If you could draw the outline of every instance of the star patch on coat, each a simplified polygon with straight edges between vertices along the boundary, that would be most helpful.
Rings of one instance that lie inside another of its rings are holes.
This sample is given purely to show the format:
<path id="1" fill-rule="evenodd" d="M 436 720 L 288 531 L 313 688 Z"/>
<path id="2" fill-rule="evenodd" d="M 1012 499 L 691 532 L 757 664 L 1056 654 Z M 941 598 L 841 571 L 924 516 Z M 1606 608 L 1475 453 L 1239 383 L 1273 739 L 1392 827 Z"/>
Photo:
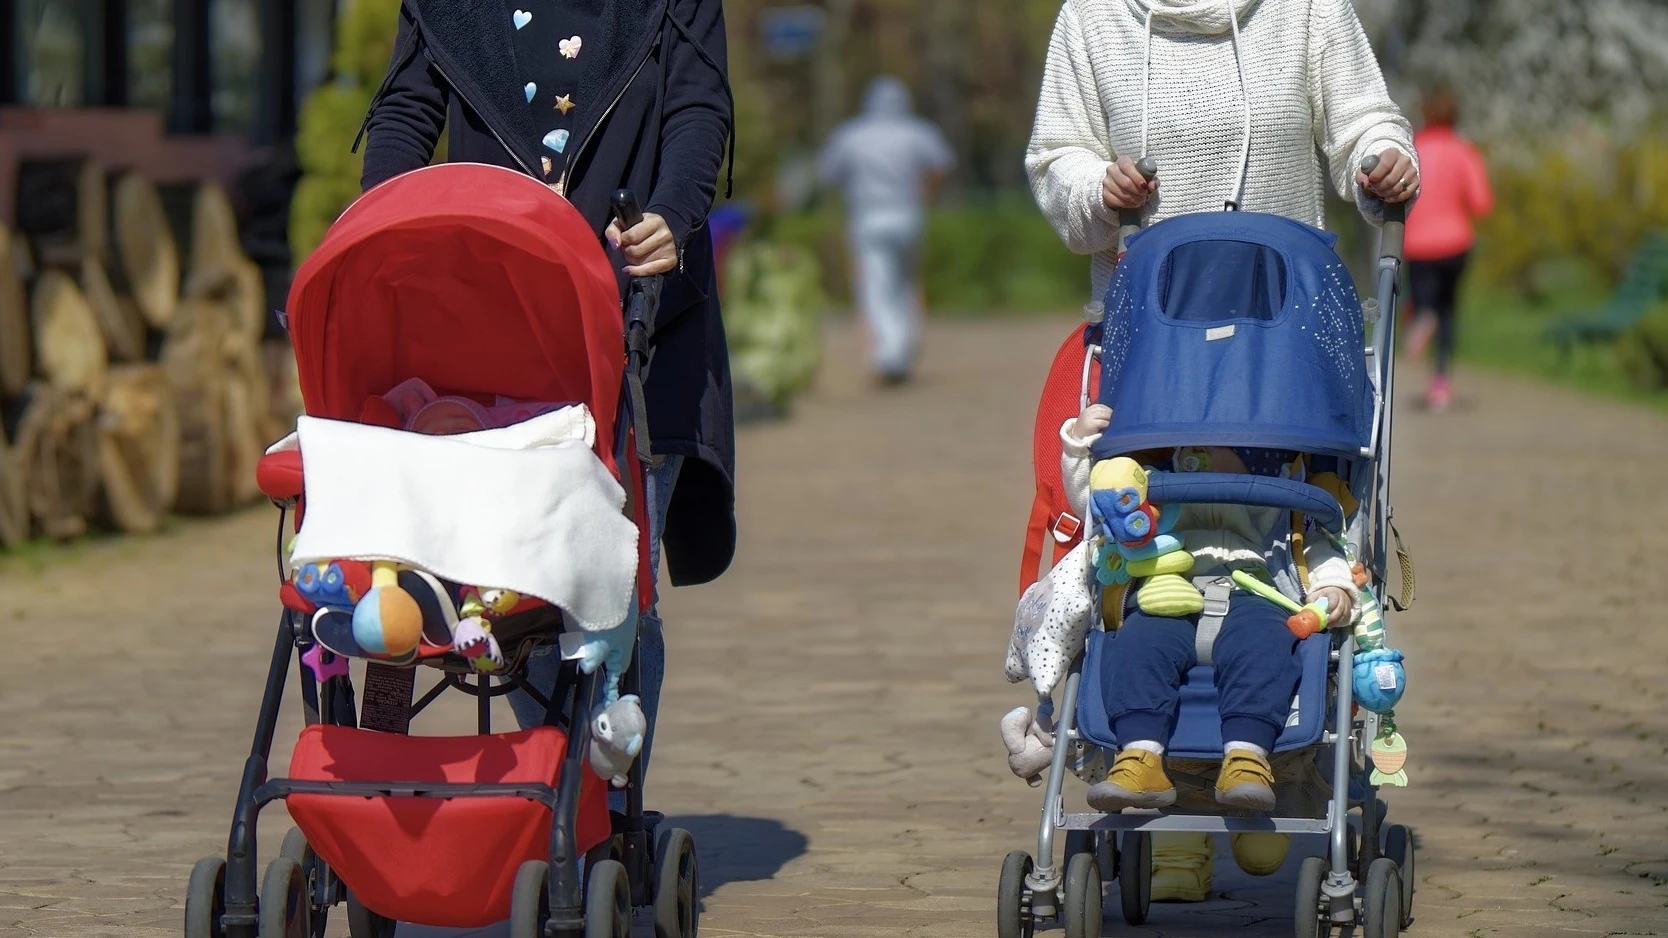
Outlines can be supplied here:
<path id="1" fill-rule="evenodd" d="M 576 106 L 569 95 L 564 94 L 555 98 L 554 108 L 560 112 L 564 116 Z"/>
<path id="2" fill-rule="evenodd" d="M 560 54 L 565 58 L 570 59 L 575 59 L 579 56 L 583 42 L 581 36 L 575 35 L 567 39 L 561 40 L 558 45 Z"/>

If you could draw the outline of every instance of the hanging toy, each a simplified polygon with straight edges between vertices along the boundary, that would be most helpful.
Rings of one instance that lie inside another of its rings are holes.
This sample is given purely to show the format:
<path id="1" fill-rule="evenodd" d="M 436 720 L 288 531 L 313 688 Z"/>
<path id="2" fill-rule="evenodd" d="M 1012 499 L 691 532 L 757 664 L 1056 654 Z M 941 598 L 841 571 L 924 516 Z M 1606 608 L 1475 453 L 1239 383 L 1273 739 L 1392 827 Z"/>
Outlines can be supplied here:
<path id="1" fill-rule="evenodd" d="M 422 636 L 423 626 L 421 610 L 413 597 L 398 585 L 398 567 L 390 561 L 372 561 L 371 566 L 370 589 L 354 606 L 352 617 L 353 638 L 369 657 L 402 661 L 414 656 Z"/>
<path id="2" fill-rule="evenodd" d="M 1116 543 L 1115 550 L 1124 562 L 1116 567 L 1105 560 L 1100 566 L 1103 585 L 1109 577 L 1116 584 L 1120 578 L 1144 580 L 1136 594 L 1137 605 L 1149 615 L 1182 618 L 1204 611 L 1203 597 L 1184 575 L 1192 570 L 1194 559 L 1180 539 L 1172 534 L 1180 515 L 1179 510 L 1166 511 L 1148 502 L 1149 472 L 1127 456 L 1098 462 L 1090 472 L 1091 499 L 1105 537 Z"/>
<path id="3" fill-rule="evenodd" d="M 1323 595 L 1306 605 L 1295 602 L 1270 585 L 1263 582 L 1244 570 L 1236 570 L 1230 574 L 1236 585 L 1285 609 L 1291 614 L 1287 621 L 1287 628 L 1302 641 L 1325 628 L 1329 613 L 1329 603 Z"/>
<path id="4" fill-rule="evenodd" d="M 305 563 L 295 570 L 293 579 L 296 589 L 305 599 L 316 607 L 353 608 L 368 592 L 371 586 L 369 569 L 365 563 L 341 560 L 324 563 Z"/>
<path id="5" fill-rule="evenodd" d="M 1379 731 L 1371 747 L 1371 753 L 1374 769 L 1369 778 L 1370 784 L 1405 788 L 1409 783 L 1405 768 L 1408 746 L 1396 728 L 1392 713 L 1387 712 L 1382 716 Z"/>
<path id="6" fill-rule="evenodd" d="M 493 635 L 490 620 L 507 614 L 520 603 L 520 595 L 510 590 L 470 588 L 464 589 L 459 621 L 453 635 L 453 651 L 468 661 L 474 669 L 485 674 L 502 669 L 505 662 L 499 643 Z"/>

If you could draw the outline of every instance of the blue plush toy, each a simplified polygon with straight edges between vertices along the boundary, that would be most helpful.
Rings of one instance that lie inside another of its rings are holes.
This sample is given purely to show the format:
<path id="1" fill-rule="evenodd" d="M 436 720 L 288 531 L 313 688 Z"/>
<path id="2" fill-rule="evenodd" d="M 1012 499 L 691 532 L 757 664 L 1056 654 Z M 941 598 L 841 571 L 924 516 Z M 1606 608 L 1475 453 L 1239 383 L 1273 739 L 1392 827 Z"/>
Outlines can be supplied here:
<path id="1" fill-rule="evenodd" d="M 1382 648 L 1358 653 L 1353 660 L 1353 678 L 1354 696 L 1363 708 L 1378 713 L 1388 712 L 1399 702 L 1405 691 L 1405 672 L 1402 653 L 1394 649 Z"/>

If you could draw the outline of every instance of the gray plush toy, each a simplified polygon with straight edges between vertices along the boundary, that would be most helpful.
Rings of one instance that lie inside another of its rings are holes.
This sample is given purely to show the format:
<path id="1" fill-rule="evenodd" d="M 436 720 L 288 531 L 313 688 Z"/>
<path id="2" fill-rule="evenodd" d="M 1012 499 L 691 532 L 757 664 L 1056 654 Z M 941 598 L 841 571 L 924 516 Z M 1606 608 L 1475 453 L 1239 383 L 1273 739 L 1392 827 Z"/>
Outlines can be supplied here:
<path id="1" fill-rule="evenodd" d="M 589 757 L 592 770 L 618 787 L 623 787 L 627 781 L 626 773 L 641 750 L 646 737 L 647 721 L 637 696 L 627 695 L 621 697 L 598 712 L 592 721 Z"/>

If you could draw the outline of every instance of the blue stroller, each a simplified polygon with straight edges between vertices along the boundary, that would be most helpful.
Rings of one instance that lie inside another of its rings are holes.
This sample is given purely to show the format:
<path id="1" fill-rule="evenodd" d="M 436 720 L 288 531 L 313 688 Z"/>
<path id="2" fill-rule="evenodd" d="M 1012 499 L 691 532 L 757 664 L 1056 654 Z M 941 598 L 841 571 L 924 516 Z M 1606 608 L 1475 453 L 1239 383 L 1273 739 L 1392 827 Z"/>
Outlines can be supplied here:
<path id="1" fill-rule="evenodd" d="M 1096 460 L 1149 450 L 1189 446 L 1266 447 L 1303 452 L 1332 462 L 1358 509 L 1347 515 L 1332 491 L 1295 479 L 1212 473 L 1151 473 L 1146 497 L 1153 505 L 1231 504 L 1284 509 L 1345 540 L 1376 594 L 1384 596 L 1388 559 L 1402 560 L 1402 587 L 1411 587 L 1411 571 L 1393 536 L 1389 498 L 1395 300 L 1401 263 L 1403 206 L 1389 205 L 1377 265 L 1377 296 L 1363 302 L 1334 248 L 1335 236 L 1282 217 L 1236 212 L 1183 215 L 1138 232 L 1127 226 L 1128 246 L 1106 295 L 1104 319 L 1088 338 L 1101 368 L 1100 401 L 1113 409 L 1112 422 L 1092 449 Z M 1131 926 L 1145 922 L 1150 904 L 1152 832 L 1271 832 L 1327 836 L 1329 855 L 1302 861 L 1294 908 L 1298 938 L 1326 937 L 1334 927 L 1354 926 L 1369 938 L 1395 935 L 1411 922 L 1415 856 L 1409 829 L 1383 823 L 1386 810 L 1372 783 L 1372 745 L 1380 715 L 1354 707 L 1352 677 L 1356 640 L 1348 629 L 1318 632 L 1298 644 L 1302 675 L 1292 712 L 1272 752 L 1301 754 L 1330 770 L 1326 809 L 1318 817 L 1198 816 L 1175 811 L 1066 814 L 1061 790 L 1075 755 L 1119 749 L 1102 700 L 1102 668 L 1117 651 L 1117 633 L 1098 621 L 1064 679 L 1035 858 L 1021 849 L 1007 854 L 1001 871 L 997 909 L 999 938 L 1029 938 L 1037 924 L 1059 919 L 1067 938 L 1099 938 L 1103 879 L 1118 879 L 1123 916 Z M 1187 674 L 1167 758 L 1219 763 L 1224 752 L 1212 668 L 1201 663 Z M 1269 568 L 1288 589 L 1299 580 L 1289 555 Z M 1054 862 L 1055 831 L 1066 831 L 1063 864 Z"/>

